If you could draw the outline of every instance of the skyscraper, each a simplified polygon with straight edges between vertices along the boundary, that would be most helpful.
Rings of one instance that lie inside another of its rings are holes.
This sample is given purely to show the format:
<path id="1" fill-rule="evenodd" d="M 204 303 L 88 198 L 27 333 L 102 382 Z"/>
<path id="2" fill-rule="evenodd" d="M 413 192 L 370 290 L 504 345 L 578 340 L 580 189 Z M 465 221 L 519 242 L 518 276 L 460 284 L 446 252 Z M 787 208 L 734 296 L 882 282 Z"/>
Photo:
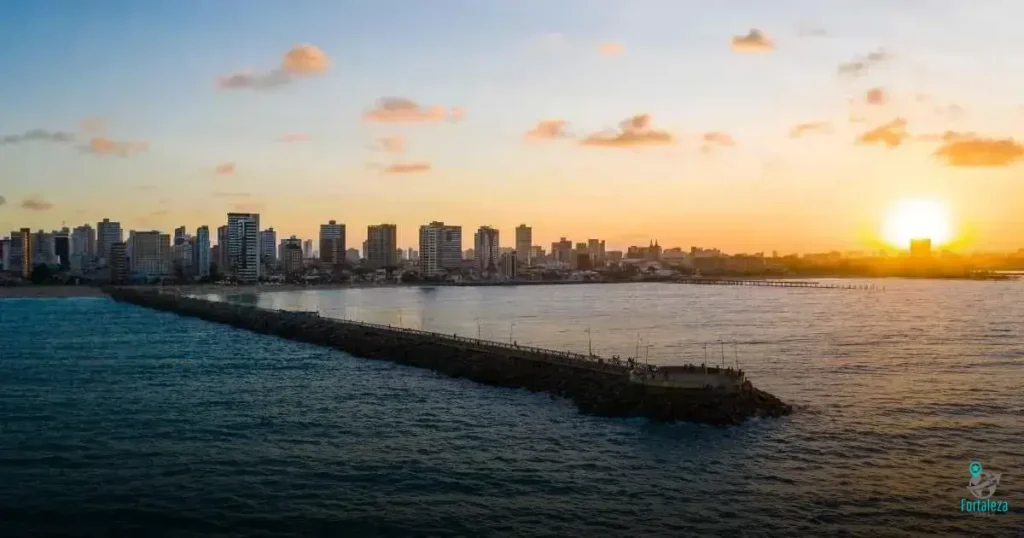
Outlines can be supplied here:
<path id="1" fill-rule="evenodd" d="M 217 228 L 217 246 L 218 244 L 217 255 L 213 261 L 217 266 L 219 274 L 226 275 L 230 273 L 230 267 L 228 259 L 229 227 L 225 225 Z"/>
<path id="2" fill-rule="evenodd" d="M 303 262 L 302 241 L 293 235 L 288 239 L 282 240 L 281 251 L 282 251 L 281 264 L 285 275 L 292 276 L 296 275 L 302 272 L 303 268 Z"/>
<path id="3" fill-rule="evenodd" d="M 172 259 L 171 254 L 171 236 L 157 231 L 136 231 L 132 230 L 129 235 L 130 250 L 126 245 L 126 250 L 132 251 L 128 261 L 128 269 L 131 274 L 149 278 L 165 276 L 171 274 Z"/>
<path id="4" fill-rule="evenodd" d="M 186 241 L 188 237 L 187 232 L 185 225 L 174 229 L 173 245 L 178 246 L 183 245 Z"/>
<path id="5" fill-rule="evenodd" d="M 276 251 L 277 243 L 277 234 L 273 227 L 261 231 L 261 263 L 268 267 L 273 267 L 277 261 L 277 255 Z"/>
<path id="6" fill-rule="evenodd" d="M 129 276 L 129 261 L 127 257 L 127 251 L 125 242 L 115 242 L 110 245 L 108 253 L 110 264 L 110 279 L 112 283 L 119 284 L 127 283 Z"/>
<path id="7" fill-rule="evenodd" d="M 304 258 L 309 259 L 313 258 L 313 241 L 310 239 L 308 239 L 303 242 L 303 254 Z"/>
<path id="8" fill-rule="evenodd" d="M 521 264 L 528 266 L 531 264 L 532 242 L 532 228 L 522 224 L 515 229 L 515 249 L 517 257 L 517 261 Z"/>
<path id="9" fill-rule="evenodd" d="M 427 225 L 420 226 L 419 235 L 419 264 L 422 273 L 428 276 L 434 276 L 443 274 L 448 270 L 458 269 L 462 255 L 462 231 L 461 226 L 453 225 L 447 225 L 443 222 L 435 221 Z"/>
<path id="10" fill-rule="evenodd" d="M 60 231 L 53 232 L 55 253 L 56 257 L 61 269 L 65 271 L 70 268 L 70 252 L 71 244 L 70 231 L 67 227 L 63 227 Z"/>
<path id="11" fill-rule="evenodd" d="M 97 223 L 96 255 L 102 265 L 106 264 L 109 259 L 109 252 L 110 246 L 114 243 L 123 242 L 123 233 L 119 222 L 114 222 L 104 217 L 102 221 Z"/>
<path id="12" fill-rule="evenodd" d="M 327 264 L 339 264 L 345 262 L 346 240 L 346 232 L 344 224 L 338 224 L 335 220 L 331 220 L 326 224 L 321 224 L 319 238 L 319 250 L 320 260 Z"/>
<path id="13" fill-rule="evenodd" d="M 28 279 L 31 275 L 34 265 L 33 254 L 34 250 L 32 234 L 30 228 L 21 228 L 17 234 L 21 248 L 21 270 L 22 278 Z M 14 238 L 14 234 L 12 234 L 12 241 Z"/>
<path id="14" fill-rule="evenodd" d="M 474 242 L 475 258 L 480 269 L 484 271 L 496 271 L 499 265 L 499 230 L 487 226 L 483 226 L 479 228 L 474 237 Z"/>
<path id="15" fill-rule="evenodd" d="M 256 283 L 260 277 L 260 258 L 261 250 L 260 245 L 259 214 L 251 213 L 228 213 L 228 267 L 239 283 Z"/>
<path id="16" fill-rule="evenodd" d="M 194 265 L 196 273 L 200 278 L 210 277 L 210 252 L 211 252 L 209 227 L 204 225 L 197 228 L 193 246 L 193 253 Z"/>
<path id="17" fill-rule="evenodd" d="M 366 257 L 367 265 L 372 268 L 397 267 L 399 263 L 397 252 L 397 226 L 393 224 L 368 225 L 367 232 L 367 252 Z"/>

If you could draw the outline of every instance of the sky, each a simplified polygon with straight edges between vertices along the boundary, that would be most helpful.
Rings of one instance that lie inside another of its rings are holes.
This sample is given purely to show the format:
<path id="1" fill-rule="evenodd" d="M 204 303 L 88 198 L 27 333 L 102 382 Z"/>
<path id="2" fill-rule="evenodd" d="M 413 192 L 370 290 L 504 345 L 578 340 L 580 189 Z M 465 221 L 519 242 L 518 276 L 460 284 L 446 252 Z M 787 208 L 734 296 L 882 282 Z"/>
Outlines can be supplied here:
<path id="1" fill-rule="evenodd" d="M 1009 1 L 885 0 L 684 2 L 679 0 L 472 0 L 276 1 L 121 0 L 55 1 L 9 0 L 0 5 L 0 235 L 21 227 L 48 230 L 111 218 L 128 230 L 224 225 L 228 211 L 254 211 L 282 237 L 314 238 L 320 224 L 332 219 L 348 225 L 348 245 L 359 247 L 368 224 L 396 223 L 401 247 L 415 246 L 418 226 L 435 220 L 462 225 L 467 249 L 478 226 L 498 227 L 508 247 L 520 222 L 533 226 L 534 243 L 547 248 L 560 237 L 605 239 L 610 249 L 657 240 L 663 246 L 715 246 L 729 252 L 809 252 L 879 248 L 892 224 L 892 208 L 922 200 L 947 206 L 957 248 L 1012 250 L 1024 247 L 1024 150 L 1014 138 L 1024 137 L 1024 61 L 1018 23 L 1024 4 Z"/>

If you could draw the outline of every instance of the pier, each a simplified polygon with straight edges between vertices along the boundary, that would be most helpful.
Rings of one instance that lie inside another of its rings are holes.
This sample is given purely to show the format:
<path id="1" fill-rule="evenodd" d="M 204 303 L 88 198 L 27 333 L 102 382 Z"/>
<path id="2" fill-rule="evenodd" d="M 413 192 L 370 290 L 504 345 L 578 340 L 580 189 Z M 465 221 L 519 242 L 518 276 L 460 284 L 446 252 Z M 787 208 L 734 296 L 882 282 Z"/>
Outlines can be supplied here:
<path id="1" fill-rule="evenodd" d="M 864 285 L 852 284 L 826 284 L 815 281 L 781 280 L 751 279 L 726 279 L 693 277 L 691 278 L 679 278 L 668 281 L 672 283 L 698 285 L 737 286 L 750 286 L 796 288 L 851 290 L 883 290 L 884 288 L 869 284 Z"/>
<path id="2" fill-rule="evenodd" d="M 210 301 L 174 293 L 117 287 L 104 290 L 117 301 L 228 325 L 255 332 L 337 349 L 358 357 L 384 360 L 433 370 L 449 376 L 501 387 L 521 388 L 567 398 L 583 413 L 613 417 L 644 417 L 657 421 L 689 421 L 720 425 L 740 424 L 749 418 L 761 416 L 774 417 L 789 414 L 792 408 L 767 392 L 754 388 L 739 370 L 695 367 L 688 371 L 677 368 L 658 377 L 658 367 L 646 367 L 634 358 L 624 360 L 496 342 L 384 325 L 322 317 L 315 312 L 269 310 L 230 302 Z"/>

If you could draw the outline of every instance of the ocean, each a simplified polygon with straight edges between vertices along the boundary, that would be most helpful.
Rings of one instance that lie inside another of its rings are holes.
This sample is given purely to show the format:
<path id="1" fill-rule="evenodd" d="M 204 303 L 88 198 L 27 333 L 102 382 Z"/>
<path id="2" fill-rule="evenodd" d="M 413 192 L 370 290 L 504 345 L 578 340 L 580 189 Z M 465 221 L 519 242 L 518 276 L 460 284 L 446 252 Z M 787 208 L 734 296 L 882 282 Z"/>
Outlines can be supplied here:
<path id="1" fill-rule="evenodd" d="M 476 288 L 396 288 L 287 292 L 215 297 L 282 309 L 318 310 L 326 315 L 579 351 L 633 356 L 659 364 L 702 362 L 740 364 L 754 384 L 795 405 L 794 415 L 727 428 L 581 416 L 570 403 L 541 394 L 484 386 L 420 370 L 96 298 L 0 299 L 0 536 L 532 536 L 1022 536 L 1024 521 L 1024 282 L 874 281 L 884 292 L 643 284 Z M 962 512 L 973 460 L 1002 477 L 992 499 L 1006 502 L 1008 513 Z"/>

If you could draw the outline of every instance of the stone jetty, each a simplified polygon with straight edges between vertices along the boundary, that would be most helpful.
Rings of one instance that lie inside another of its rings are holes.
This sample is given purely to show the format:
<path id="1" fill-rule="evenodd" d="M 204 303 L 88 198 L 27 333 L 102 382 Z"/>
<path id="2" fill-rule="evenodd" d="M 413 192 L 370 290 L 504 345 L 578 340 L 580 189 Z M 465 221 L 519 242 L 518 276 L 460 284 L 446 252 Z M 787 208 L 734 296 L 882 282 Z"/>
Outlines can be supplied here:
<path id="1" fill-rule="evenodd" d="M 112 286 L 104 290 L 114 300 L 233 326 L 251 331 L 334 348 L 358 357 L 387 360 L 406 365 L 430 369 L 450 376 L 496 386 L 521 388 L 567 398 L 583 413 L 611 417 L 645 417 L 655 421 L 688 421 L 719 425 L 735 425 L 753 417 L 775 417 L 789 414 L 792 408 L 771 394 L 755 388 L 745 379 L 738 390 L 722 390 L 711 388 L 677 388 L 636 382 L 635 368 L 626 367 L 623 361 L 529 347 L 503 344 L 456 336 L 322 317 L 316 313 L 269 310 L 235 303 L 210 301 L 179 294 Z"/>

